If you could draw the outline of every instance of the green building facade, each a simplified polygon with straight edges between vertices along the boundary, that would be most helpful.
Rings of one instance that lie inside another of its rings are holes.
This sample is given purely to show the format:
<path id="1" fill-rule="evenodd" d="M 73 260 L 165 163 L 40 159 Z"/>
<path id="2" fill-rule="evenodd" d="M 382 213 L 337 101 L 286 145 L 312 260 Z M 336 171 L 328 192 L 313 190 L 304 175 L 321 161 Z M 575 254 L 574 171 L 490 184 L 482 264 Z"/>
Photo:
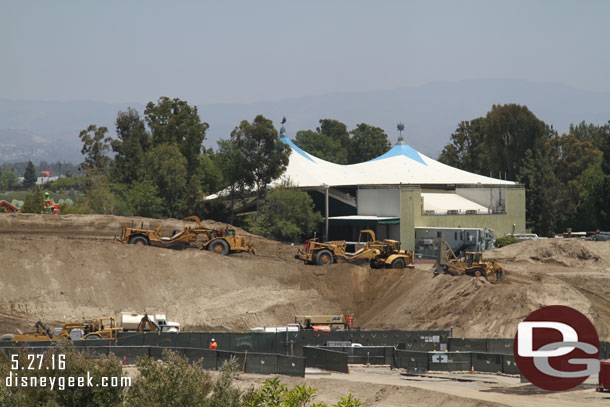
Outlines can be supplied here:
<path id="1" fill-rule="evenodd" d="M 505 186 L 505 206 L 501 212 L 485 214 L 426 214 L 423 207 L 421 186 L 405 186 L 400 188 L 400 239 L 403 249 L 413 250 L 415 246 L 415 228 L 420 227 L 472 228 L 493 228 L 496 237 L 500 237 L 510 233 L 522 233 L 526 231 L 525 188 L 521 185 Z"/>

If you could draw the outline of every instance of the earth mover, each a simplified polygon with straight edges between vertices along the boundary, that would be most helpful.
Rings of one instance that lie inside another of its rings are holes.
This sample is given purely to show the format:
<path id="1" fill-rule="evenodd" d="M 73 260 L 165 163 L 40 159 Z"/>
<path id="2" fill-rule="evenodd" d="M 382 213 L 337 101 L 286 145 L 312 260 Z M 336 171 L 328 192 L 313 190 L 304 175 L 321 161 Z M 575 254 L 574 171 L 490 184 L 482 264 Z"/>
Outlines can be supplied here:
<path id="1" fill-rule="evenodd" d="M 189 226 L 185 226 L 183 230 L 174 230 L 170 237 L 162 237 L 161 226 L 159 226 L 155 229 L 150 229 L 126 227 L 122 227 L 121 236 L 116 240 L 127 244 L 148 245 L 156 247 L 175 249 L 184 249 L 190 247 L 194 247 L 200 235 L 207 239 L 202 243 L 201 249 L 206 250 L 206 249 L 219 254 L 227 255 L 231 252 L 246 252 L 255 253 L 253 245 L 247 241 L 246 236 L 238 235 L 235 229 L 228 227 L 215 229 L 204 227 L 197 216 L 190 216 L 184 219 L 186 221 L 194 221 L 197 226 L 193 227 Z"/>
<path id="2" fill-rule="evenodd" d="M 50 341 L 71 340 L 86 339 L 84 340 L 101 339 L 113 339 L 117 337 L 117 332 L 121 332 L 123 328 L 117 327 L 114 317 L 105 317 L 98 320 L 88 320 L 81 322 L 67 323 L 62 327 L 60 331 L 54 334 L 45 324 L 39 321 L 35 324 L 36 332 L 30 333 L 11 335 L 11 334 L 2 336 L 4 340 L 20 341 Z"/>
<path id="3" fill-rule="evenodd" d="M 492 282 L 500 282 L 504 280 L 504 273 L 502 267 L 497 263 L 493 261 L 484 261 L 481 252 L 465 252 L 463 257 L 458 258 L 453 251 L 450 246 L 445 240 L 441 238 L 439 257 L 435 265 L 435 272 L 440 273 L 446 273 L 452 275 L 466 275 L 476 277 L 483 277 Z"/>
<path id="4" fill-rule="evenodd" d="M 363 242 L 364 246 L 353 253 L 346 252 L 346 241 L 331 241 L 328 243 L 322 243 L 316 238 L 311 239 L 306 241 L 303 249 L 299 251 L 295 258 L 303 261 L 307 264 L 323 265 L 327 265 L 335 263 L 339 260 L 349 262 L 368 261 L 372 268 L 414 268 L 414 253 L 410 251 L 401 250 L 399 241 L 387 239 L 380 241 L 376 241 L 375 234 L 373 230 L 366 229 L 359 232 L 358 246 Z"/>
<path id="5" fill-rule="evenodd" d="M 347 330 L 353 330 L 353 318 L 347 315 L 302 315 L 300 316 L 295 316 L 295 324 L 299 325 L 300 329 L 312 329 L 315 331 Z"/>

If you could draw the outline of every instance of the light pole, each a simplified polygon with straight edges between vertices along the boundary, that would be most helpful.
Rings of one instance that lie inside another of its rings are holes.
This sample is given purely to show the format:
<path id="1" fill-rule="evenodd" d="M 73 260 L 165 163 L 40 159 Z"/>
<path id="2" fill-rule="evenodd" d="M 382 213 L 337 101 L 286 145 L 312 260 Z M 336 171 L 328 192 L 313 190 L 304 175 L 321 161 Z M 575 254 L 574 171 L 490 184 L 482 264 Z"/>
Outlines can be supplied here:
<path id="1" fill-rule="evenodd" d="M 329 185 L 328 185 L 324 183 L 320 186 L 325 189 L 325 226 L 323 240 L 324 242 L 328 241 L 329 218 Z"/>

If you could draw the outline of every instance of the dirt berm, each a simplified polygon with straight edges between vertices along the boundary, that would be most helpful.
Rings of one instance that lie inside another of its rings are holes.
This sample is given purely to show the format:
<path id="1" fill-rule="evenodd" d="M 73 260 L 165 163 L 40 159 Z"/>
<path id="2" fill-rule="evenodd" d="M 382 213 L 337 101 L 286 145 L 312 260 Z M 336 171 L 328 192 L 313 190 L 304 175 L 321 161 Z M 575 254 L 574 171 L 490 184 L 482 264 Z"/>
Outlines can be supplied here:
<path id="1" fill-rule="evenodd" d="M 572 306 L 590 317 L 602 338 L 610 338 L 610 243 L 600 242 L 541 240 L 534 243 L 520 244 L 489 252 L 508 270 L 507 282 L 493 285 L 482 278 L 435 275 L 428 271 L 431 265 L 420 265 L 414 270 L 377 270 L 346 264 L 324 267 L 306 266 L 293 259 L 296 247 L 252 236 L 257 248 L 257 256 L 246 254 L 223 256 L 200 250 L 177 251 L 113 243 L 111 237 L 119 233 L 121 224 L 154 227 L 161 223 L 167 232 L 182 227 L 183 222 L 94 215 L 53 216 L 0 214 L 0 256 L 2 260 L 0 284 L 0 333 L 29 329 L 37 319 L 56 325 L 68 321 L 114 314 L 122 311 L 163 312 L 189 329 L 247 330 L 256 326 L 275 326 L 291 322 L 296 314 L 348 313 L 355 316 L 356 324 L 364 328 L 420 329 L 454 327 L 454 336 L 477 337 L 512 337 L 519 321 L 532 311 L 543 305 L 558 304 Z"/>

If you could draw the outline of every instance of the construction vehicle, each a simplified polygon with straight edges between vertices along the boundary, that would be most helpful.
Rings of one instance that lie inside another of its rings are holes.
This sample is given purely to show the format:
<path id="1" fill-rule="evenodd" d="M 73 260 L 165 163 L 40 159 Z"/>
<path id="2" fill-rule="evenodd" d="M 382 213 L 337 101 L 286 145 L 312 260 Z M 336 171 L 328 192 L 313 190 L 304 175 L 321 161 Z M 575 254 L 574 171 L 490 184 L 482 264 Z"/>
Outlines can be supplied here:
<path id="1" fill-rule="evenodd" d="M 122 328 L 125 331 L 136 331 L 173 332 L 180 332 L 180 324 L 172 321 L 167 321 L 166 314 L 153 314 L 149 316 L 148 314 L 140 314 L 128 312 L 121 312 L 119 315 L 119 319 L 118 326 Z"/>
<path id="2" fill-rule="evenodd" d="M 414 268 L 414 253 L 410 251 L 401 250 L 399 241 L 387 239 L 380 241 L 375 241 L 375 232 L 368 229 L 360 231 L 358 242 L 359 247 L 363 241 L 364 243 L 363 247 L 353 253 L 346 252 L 346 241 L 331 241 L 327 243 L 322 243 L 315 237 L 306 241 L 303 249 L 298 252 L 295 258 L 303 261 L 307 264 L 324 265 L 335 264 L 338 260 L 350 262 L 368 261 L 372 268 Z"/>
<path id="3" fill-rule="evenodd" d="M 231 252 L 247 252 L 255 254 L 254 246 L 248 242 L 246 236 L 238 235 L 235 229 L 228 227 L 215 229 L 204 227 L 197 216 L 190 216 L 184 219 L 186 221 L 193 221 L 198 225 L 195 227 L 185 226 L 183 230 L 175 230 L 170 237 L 163 237 L 161 226 L 159 226 L 155 229 L 150 229 L 127 227 L 123 226 L 120 237 L 116 240 L 127 244 L 146 245 L 174 249 L 184 249 L 190 247 L 196 247 L 196 243 L 199 239 L 199 235 L 207 238 L 202 244 L 200 248 L 206 251 L 206 249 L 219 254 L 227 255 Z"/>
<path id="4" fill-rule="evenodd" d="M 435 265 L 435 272 L 440 273 L 446 273 L 452 275 L 466 275 L 476 277 L 485 277 L 485 279 L 495 282 L 503 281 L 504 277 L 504 273 L 502 267 L 497 263 L 493 261 L 483 261 L 482 252 L 465 252 L 463 257 L 457 257 L 447 242 L 441 236 L 440 243 L 439 257 Z"/>
<path id="5" fill-rule="evenodd" d="M 315 331 L 347 330 L 353 330 L 353 318 L 346 315 L 312 315 L 310 316 L 295 316 L 295 324 L 299 325 L 301 329 L 312 329 Z"/>
<path id="6" fill-rule="evenodd" d="M 218 254 L 227 255 L 232 252 L 248 252 L 255 255 L 255 250 L 253 244 L 249 242 L 246 236 L 240 235 L 237 234 L 235 229 L 228 226 L 216 229 L 204 227 L 197 216 L 191 216 L 184 219 L 193 221 L 197 224 L 196 228 L 191 229 L 194 234 L 206 236 L 207 240 L 202 243 L 201 250 L 208 250 Z"/>
<path id="7" fill-rule="evenodd" d="M 20 341 L 51 341 L 87 339 L 112 339 L 116 338 L 118 332 L 122 332 L 122 328 L 117 327 L 114 317 L 106 317 L 96 320 L 87 320 L 82 322 L 70 323 L 65 324 L 62 328 L 58 328 L 55 334 L 43 323 L 39 320 L 35 325 L 36 332 L 30 333 L 20 333 L 9 337 L 5 335 L 5 340 Z"/>

